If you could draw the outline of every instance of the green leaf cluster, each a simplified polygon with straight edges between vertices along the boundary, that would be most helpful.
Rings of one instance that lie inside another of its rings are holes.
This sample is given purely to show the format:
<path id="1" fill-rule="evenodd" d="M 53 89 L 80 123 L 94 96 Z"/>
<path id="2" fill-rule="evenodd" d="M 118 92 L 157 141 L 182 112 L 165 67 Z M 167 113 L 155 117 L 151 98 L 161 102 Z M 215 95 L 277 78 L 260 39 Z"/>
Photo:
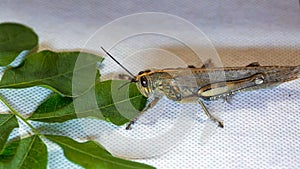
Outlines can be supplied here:
<path id="1" fill-rule="evenodd" d="M 90 117 L 104 119 L 117 125 L 121 125 L 127 122 L 146 106 L 146 98 L 141 95 L 134 84 L 130 84 L 128 88 L 118 88 L 126 82 L 122 81 L 99 81 L 100 77 L 100 73 L 96 73 L 94 82 L 84 86 L 82 90 L 74 95 L 73 81 L 74 73 L 81 72 L 88 72 L 90 68 L 96 66 L 97 62 L 101 62 L 103 58 L 93 54 L 78 51 L 70 52 L 54 52 L 49 50 L 37 52 L 38 41 L 38 37 L 33 30 L 23 25 L 15 23 L 4 23 L 0 25 L 0 66 L 7 66 L 0 83 L 0 89 L 19 88 L 26 88 L 36 86 L 44 87 L 54 92 L 27 118 L 12 108 L 8 102 L 4 98 L 0 91 L 0 99 L 10 110 L 10 112 L 0 113 L 0 169 L 15 168 L 27 168 L 38 169 L 47 168 L 48 153 L 47 148 L 44 142 L 45 139 L 52 141 L 62 148 L 67 159 L 85 168 L 154 168 L 147 165 L 121 159 L 114 157 L 98 143 L 94 141 L 89 141 L 81 143 L 65 136 L 48 135 L 44 135 L 37 130 L 30 122 L 32 120 L 50 123 L 55 122 L 64 122 L 72 119 Z M 30 135 L 10 139 L 10 133 L 19 127 L 18 123 L 18 119 L 22 121 L 31 128 Z M 26 57 L 21 64 L 15 67 L 8 66 L 14 59 L 24 53 L 25 50 Z M 75 66 L 79 56 L 87 61 L 86 64 L 82 65 L 78 68 Z M 117 95 L 113 95 L 112 91 L 118 91 Z M 90 97 L 95 95 L 95 99 Z M 96 105 L 91 103 L 95 101 Z"/>

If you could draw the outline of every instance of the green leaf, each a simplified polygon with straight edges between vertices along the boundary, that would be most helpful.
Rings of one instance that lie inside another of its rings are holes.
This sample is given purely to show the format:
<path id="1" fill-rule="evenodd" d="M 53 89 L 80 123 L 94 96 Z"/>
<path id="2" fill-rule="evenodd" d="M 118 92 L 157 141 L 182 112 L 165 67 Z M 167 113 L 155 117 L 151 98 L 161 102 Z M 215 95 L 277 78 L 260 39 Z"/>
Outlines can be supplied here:
<path id="1" fill-rule="evenodd" d="M 12 114 L 0 114 L 0 151 L 2 150 L 10 134 L 14 128 L 18 127 L 18 123 L 16 117 Z"/>
<path id="2" fill-rule="evenodd" d="M 67 137 L 62 136 L 58 136 L 48 135 L 46 137 L 60 146 L 63 150 L 66 157 L 66 158 L 75 163 L 80 165 L 85 168 L 101 169 L 105 168 L 106 169 L 151 169 L 155 168 L 148 165 L 130 161 L 114 157 L 100 145 L 97 143 L 93 141 L 89 141 L 84 143 L 80 143 L 73 140 Z"/>
<path id="3" fill-rule="evenodd" d="M 73 74 L 77 72 L 88 72 L 84 75 L 88 76 L 88 75 L 92 76 L 93 74 L 88 74 L 90 70 L 96 69 L 96 63 L 103 60 L 101 57 L 91 54 L 80 52 L 61 52 L 57 53 L 50 51 L 43 51 L 41 52 L 32 54 L 27 57 L 23 65 L 18 67 L 13 68 L 6 70 L 0 82 L 0 88 L 23 88 L 36 86 L 40 86 L 48 88 L 60 94 L 68 96 L 72 96 Z M 74 68 L 79 55 L 81 60 L 83 64 L 75 70 Z M 92 84 L 87 84 L 82 91 L 83 92 L 89 89 L 94 83 Z"/>
<path id="4" fill-rule="evenodd" d="M 72 98 L 68 97 L 64 97 L 60 95 L 55 93 L 56 94 L 53 94 L 39 106 L 38 107 L 34 112 L 28 119 L 29 120 L 47 122 L 62 122 L 73 119 L 77 118 L 74 107 L 73 100 Z"/>
<path id="5" fill-rule="evenodd" d="M 42 169 L 47 167 L 47 157 L 48 155 L 46 146 L 43 142 L 37 135 L 34 135 L 29 137 L 18 140 L 13 141 L 8 144 L 7 145 L 3 150 L 0 155 L 0 168 L 3 169 L 1 168 L 26 169 L 28 168 L 33 169 Z"/>
<path id="6" fill-rule="evenodd" d="M 76 118 L 87 117 L 94 117 L 107 120 L 117 125 L 122 125 L 127 122 L 134 117 L 140 111 L 145 107 L 147 100 L 138 90 L 135 84 L 130 84 L 129 88 L 125 86 L 126 87 L 118 88 L 123 84 L 127 82 L 125 81 L 113 80 L 115 81 L 108 80 L 99 83 L 87 93 L 75 99 L 77 103 L 75 112 L 74 102 L 72 98 L 60 96 L 61 95 L 55 94 L 53 95 L 40 105 L 35 111 L 29 119 L 31 120 L 47 122 L 62 122 Z"/>
<path id="7" fill-rule="evenodd" d="M 0 156 L 0 168 L 4 168 L 3 167 L 5 163 L 9 163 L 12 160 L 16 153 L 20 142 L 20 138 L 18 136 L 18 138 L 12 141 L 12 140 L 8 143 L 6 144 L 4 149 L 1 151 Z"/>
<path id="8" fill-rule="evenodd" d="M 0 24 L 0 66 L 4 66 L 9 64 L 10 63 L 23 51 L 27 50 L 29 51 L 37 47 L 38 43 L 38 37 L 36 33 L 30 28 L 20 24 L 16 23 L 4 23 Z"/>
<path id="9" fill-rule="evenodd" d="M 102 84 L 95 89 L 97 103 L 100 109 L 102 114 L 106 120 L 111 122 L 117 125 L 123 125 L 131 119 L 135 117 L 139 112 L 145 108 L 147 102 L 147 98 L 142 95 L 139 91 L 134 83 L 132 83 L 128 86 L 120 87 L 129 81 L 124 81 L 116 80 L 112 81 L 111 80 L 102 82 Z"/>

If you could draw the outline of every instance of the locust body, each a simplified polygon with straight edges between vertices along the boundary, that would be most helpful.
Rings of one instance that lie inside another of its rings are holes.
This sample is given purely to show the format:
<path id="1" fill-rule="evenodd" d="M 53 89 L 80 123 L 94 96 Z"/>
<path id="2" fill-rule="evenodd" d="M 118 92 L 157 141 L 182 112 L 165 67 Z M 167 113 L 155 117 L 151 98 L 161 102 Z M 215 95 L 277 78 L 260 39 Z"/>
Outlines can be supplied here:
<path id="1" fill-rule="evenodd" d="M 135 83 L 138 89 L 143 95 L 149 99 L 148 104 L 145 109 L 138 114 L 135 118 L 131 120 L 126 129 L 130 129 L 140 115 L 156 104 L 161 97 L 165 96 L 171 100 L 183 103 L 187 103 L 194 102 L 199 103 L 206 114 L 211 120 L 217 123 L 219 127 L 223 127 L 223 123 L 212 115 L 209 112 L 203 102 L 205 100 L 214 100 L 222 98 L 226 100 L 231 96 L 237 93 L 254 90 L 268 88 L 280 85 L 285 82 L 293 80 L 298 78 L 300 74 L 300 66 L 261 66 L 256 62 L 250 64 L 245 67 L 229 67 L 207 68 L 207 64 L 200 68 L 197 68 L 193 66 L 189 66 L 186 68 L 173 68 L 157 70 L 151 70 L 141 71 L 138 75 L 134 76 L 108 53 L 102 48 L 107 54 L 129 73 L 133 77 L 131 81 Z"/>
<path id="2" fill-rule="evenodd" d="M 163 95 L 172 100 L 182 102 L 190 102 L 197 101 L 197 99 L 210 100 L 214 100 L 228 96 L 237 93 L 245 91 L 267 88 L 278 85 L 287 81 L 297 79 L 300 72 L 300 66 L 258 66 L 237 67 L 207 68 L 184 68 L 168 69 L 148 71 L 144 71 L 135 77 L 136 84 L 140 92 L 147 97 L 159 97 Z"/>

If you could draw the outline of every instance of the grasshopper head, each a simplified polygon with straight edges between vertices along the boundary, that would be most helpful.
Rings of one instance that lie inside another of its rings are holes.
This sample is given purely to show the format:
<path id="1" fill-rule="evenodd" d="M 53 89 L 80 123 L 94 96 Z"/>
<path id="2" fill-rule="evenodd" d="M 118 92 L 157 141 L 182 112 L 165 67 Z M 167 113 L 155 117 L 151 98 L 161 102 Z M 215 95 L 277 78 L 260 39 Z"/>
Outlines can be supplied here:
<path id="1" fill-rule="evenodd" d="M 150 70 L 145 70 L 147 71 L 142 71 L 136 76 L 135 77 L 132 81 L 133 82 L 135 82 L 138 89 L 145 97 L 150 97 L 150 94 L 151 96 L 153 90 L 152 89 L 152 83 L 151 79 L 149 75 Z"/>

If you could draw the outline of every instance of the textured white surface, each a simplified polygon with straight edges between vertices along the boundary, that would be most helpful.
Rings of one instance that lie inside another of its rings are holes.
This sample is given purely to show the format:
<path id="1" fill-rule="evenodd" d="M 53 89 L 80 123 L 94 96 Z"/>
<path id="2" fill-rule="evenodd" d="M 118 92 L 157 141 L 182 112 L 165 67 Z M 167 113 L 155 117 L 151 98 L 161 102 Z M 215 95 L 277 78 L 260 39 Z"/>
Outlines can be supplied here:
<path id="1" fill-rule="evenodd" d="M 92 138 L 97 140 L 115 154 L 133 156 L 141 153 L 139 149 L 134 150 L 134 146 L 139 146 L 139 142 L 151 139 L 155 141 L 144 145 L 144 149 L 153 150 L 158 147 L 161 152 L 145 152 L 144 156 L 153 155 L 159 155 L 152 158 L 136 160 L 162 169 L 189 168 L 300 168 L 300 79 L 282 85 L 275 89 L 257 91 L 236 95 L 233 100 L 231 105 L 218 101 L 209 104 L 209 109 L 223 120 L 225 125 L 225 129 L 215 129 L 214 125 L 207 120 L 199 106 L 195 105 L 182 105 L 163 99 L 156 108 L 146 113 L 134 127 L 133 131 L 127 132 L 110 124 L 98 120 L 90 119 L 73 120 L 62 124 L 47 124 L 44 132 L 49 132 L 66 135 L 81 141 Z M 126 1 L 115 2 L 85 1 L 0 1 L 0 22 L 6 21 L 23 23 L 31 27 L 36 31 L 40 38 L 41 49 L 86 49 L 98 52 L 100 44 L 111 49 L 109 42 L 120 33 L 117 28 L 104 36 L 107 40 L 89 43 L 99 28 L 120 17 L 139 12 L 163 12 L 176 15 L 189 21 L 203 31 L 217 49 L 224 65 L 238 65 L 242 66 L 254 61 L 259 61 L 264 65 L 274 64 L 291 65 L 300 65 L 299 49 L 300 45 L 300 10 L 298 1 L 219 1 L 171 1 L 163 0 L 159 2 L 141 1 L 136 2 Z M 178 41 L 166 37 L 154 36 L 136 36 L 126 39 L 114 46 L 112 50 L 113 54 L 126 62 L 127 66 L 135 73 L 142 69 L 154 67 L 170 67 L 182 65 L 181 60 L 167 58 L 173 55 L 180 55 L 190 54 L 190 51 L 183 51 L 176 49 L 182 45 Z M 25 114 L 30 113 L 49 93 L 48 89 L 32 88 L 20 91 L 12 90 L 5 90 L 5 95 L 12 104 L 21 112 Z M 49 161 L 49 168 L 81 168 L 64 159 L 62 152 L 57 146 L 50 143 L 46 145 L 50 148 Z M 110 60 L 106 58 L 102 72 L 104 78 L 109 78 L 112 73 L 122 70 Z M 158 53 L 155 57 L 142 56 L 144 48 L 151 48 Z M 165 28 L 174 32 L 182 29 L 180 25 L 173 25 Z M 125 140 L 108 140 L 116 133 L 119 133 Z M 183 127 L 168 135 L 178 121 Z M 138 31 L 140 27 L 129 27 L 133 31 Z M 156 51 L 162 46 L 171 48 L 163 48 L 163 52 Z M 134 57 L 141 57 L 129 63 Z M 200 67 L 202 63 L 192 63 Z M 1 111 L 7 110 L 1 105 Z M 165 61 L 160 60 L 166 56 Z M 42 124 L 34 122 L 37 126 Z M 125 54 L 130 53 L 130 57 Z M 189 130 L 185 131 L 186 126 Z"/>

